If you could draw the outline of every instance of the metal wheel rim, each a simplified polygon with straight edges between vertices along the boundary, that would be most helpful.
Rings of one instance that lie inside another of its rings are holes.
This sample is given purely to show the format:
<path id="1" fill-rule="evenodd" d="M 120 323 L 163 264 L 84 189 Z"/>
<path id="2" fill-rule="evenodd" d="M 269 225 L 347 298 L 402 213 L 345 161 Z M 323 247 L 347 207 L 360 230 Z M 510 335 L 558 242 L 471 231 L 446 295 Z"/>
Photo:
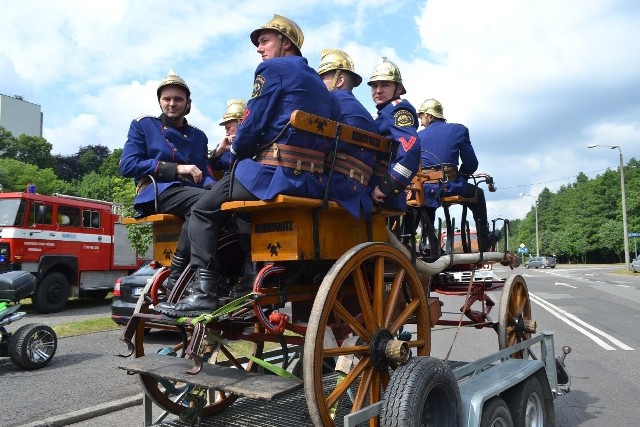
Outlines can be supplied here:
<path id="1" fill-rule="evenodd" d="M 52 356 L 55 345 L 55 338 L 52 333 L 46 330 L 41 330 L 34 334 L 29 340 L 27 346 L 27 352 L 30 360 L 35 363 L 41 364 L 49 360 Z"/>
<path id="2" fill-rule="evenodd" d="M 510 424 L 505 419 L 501 417 L 497 417 L 491 424 L 491 427 L 509 427 Z"/>
<path id="3" fill-rule="evenodd" d="M 385 370 L 373 366 L 373 353 L 367 345 L 367 340 L 380 328 L 387 328 L 395 335 L 409 318 L 415 319 L 416 331 L 408 342 L 413 352 L 428 357 L 430 350 L 430 325 L 427 302 L 423 287 L 415 270 L 408 259 L 396 249 L 384 243 L 364 243 L 349 250 L 338 260 L 326 275 L 317 293 L 309 321 L 309 325 L 305 339 L 304 353 L 313 357 L 304 358 L 304 382 L 307 404 L 312 421 L 319 426 L 330 426 L 335 425 L 332 413 L 334 405 L 343 404 L 351 389 L 351 412 L 380 400 L 388 384 L 392 366 Z M 325 331 L 332 329 L 328 325 L 329 317 L 350 316 L 347 298 L 339 300 L 342 291 L 352 299 L 351 304 L 356 303 L 355 310 L 360 310 L 361 316 L 353 316 L 347 321 L 340 319 L 361 341 L 357 344 L 332 349 L 324 349 Z M 342 381 L 334 386 L 323 384 L 322 366 L 324 360 L 340 355 L 347 356 L 358 355 L 360 359 L 354 359 L 352 367 Z M 396 270 L 391 284 L 385 283 L 385 270 L 389 263 Z M 410 297 L 409 302 L 396 314 L 400 302 L 405 303 L 403 285 L 407 287 Z M 373 279 L 371 287 L 366 283 L 367 275 Z M 372 271 L 365 274 L 363 270 L 371 267 Z"/>
<path id="4" fill-rule="evenodd" d="M 532 393 L 529 397 L 526 408 L 525 417 L 525 425 L 528 427 L 541 427 L 544 425 L 543 412 L 543 404 L 541 398 L 537 393 Z"/>

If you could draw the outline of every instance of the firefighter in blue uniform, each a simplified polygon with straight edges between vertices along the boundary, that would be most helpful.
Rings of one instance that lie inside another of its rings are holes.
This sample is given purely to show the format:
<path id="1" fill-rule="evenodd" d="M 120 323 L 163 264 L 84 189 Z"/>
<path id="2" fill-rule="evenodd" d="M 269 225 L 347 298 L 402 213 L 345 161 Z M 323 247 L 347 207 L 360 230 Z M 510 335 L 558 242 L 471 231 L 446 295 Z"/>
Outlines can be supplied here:
<path id="1" fill-rule="evenodd" d="M 374 202 L 381 204 L 385 207 L 402 210 L 406 210 L 406 201 L 405 190 L 419 169 L 420 155 L 420 147 L 417 134 L 418 120 L 415 108 L 406 100 L 399 97 L 407 92 L 403 84 L 399 68 L 384 56 L 381 62 L 374 67 L 368 84 L 371 88 L 371 94 L 378 112 L 375 122 L 378 128 L 378 133 L 391 139 L 396 143 L 387 167 L 383 164 L 382 171 L 379 166 L 377 172 L 372 181 L 372 198 Z"/>
<path id="2" fill-rule="evenodd" d="M 247 100 L 237 98 L 227 100 L 227 106 L 219 125 L 225 127 L 225 135 L 219 144 L 211 151 L 210 156 L 211 166 L 215 174 L 217 172 L 225 173 L 230 171 L 232 156 L 229 150 L 237 132 L 237 126 L 242 118 L 247 105 Z"/>
<path id="3" fill-rule="evenodd" d="M 252 95 L 230 150 L 235 159 L 232 173 L 226 175 L 193 207 L 189 228 L 191 243 L 191 264 L 198 269 L 197 283 L 191 294 L 174 305 L 166 303 L 157 305 L 157 310 L 172 316 L 196 315 L 203 312 L 215 310 L 219 306 L 218 287 L 226 284 L 220 272 L 222 267 L 217 257 L 217 241 L 221 228 L 230 215 L 227 211 L 220 211 L 221 204 L 230 200 L 269 200 L 280 194 L 320 198 L 324 195 L 326 180 L 323 168 L 326 154 L 331 151 L 333 141 L 294 129 L 288 124 L 292 111 L 297 109 L 336 120 L 339 112 L 318 74 L 310 67 L 300 51 L 303 41 L 303 34 L 297 23 L 275 14 L 270 21 L 250 34 L 250 38 L 264 61 L 256 69 Z M 248 280 L 240 282 L 232 291 L 233 296 L 251 291 Z"/>
<path id="4" fill-rule="evenodd" d="M 185 81 L 170 70 L 167 76 L 162 80 L 157 89 L 157 97 L 162 113 L 159 117 L 147 116 L 139 117 L 131 122 L 126 143 L 121 156 L 120 169 L 123 176 L 134 178 L 136 185 L 136 196 L 134 202 L 135 216 L 140 217 L 155 213 L 165 213 L 177 215 L 185 218 L 176 249 L 171 261 L 171 274 L 167 285 L 171 286 L 189 263 L 190 253 L 190 244 L 188 239 L 187 226 L 192 206 L 208 190 L 204 187 L 212 185 L 215 181 L 210 170 L 207 157 L 208 149 L 208 140 L 204 132 L 188 123 L 185 117 L 191 109 L 190 90 Z M 154 187 L 150 175 L 157 184 L 157 201 Z"/>
<path id="5" fill-rule="evenodd" d="M 424 101 L 418 111 L 421 123 L 425 127 L 418 133 L 422 152 L 421 159 L 421 166 L 423 170 L 443 170 L 448 177 L 442 189 L 439 184 L 423 183 L 424 197 L 423 210 L 433 225 L 436 210 L 440 205 L 440 197 L 447 195 L 460 195 L 466 198 L 476 198 L 477 203 L 466 203 L 467 207 L 471 210 L 475 221 L 479 241 L 483 251 L 487 250 L 494 244 L 494 238 L 490 235 L 488 225 L 486 203 L 483 190 L 468 182 L 468 178 L 477 170 L 479 163 L 471 143 L 468 128 L 461 124 L 446 122 L 443 112 L 443 106 L 438 100 L 431 98 Z"/>
<path id="6" fill-rule="evenodd" d="M 373 205 L 368 185 L 376 165 L 376 152 L 345 142 L 339 142 L 337 155 L 334 163 L 331 155 L 327 160 L 327 168 L 333 166 L 334 170 L 329 185 L 329 199 L 337 202 L 358 219 L 362 211 L 366 217 L 370 216 Z M 372 116 L 354 95 L 351 91 L 362 83 L 362 77 L 355 72 L 353 60 L 346 52 L 338 49 L 323 49 L 321 53 L 321 61 L 318 68 L 318 72 L 333 97 L 340 107 L 341 113 L 339 122 L 374 133 L 379 132 Z"/>

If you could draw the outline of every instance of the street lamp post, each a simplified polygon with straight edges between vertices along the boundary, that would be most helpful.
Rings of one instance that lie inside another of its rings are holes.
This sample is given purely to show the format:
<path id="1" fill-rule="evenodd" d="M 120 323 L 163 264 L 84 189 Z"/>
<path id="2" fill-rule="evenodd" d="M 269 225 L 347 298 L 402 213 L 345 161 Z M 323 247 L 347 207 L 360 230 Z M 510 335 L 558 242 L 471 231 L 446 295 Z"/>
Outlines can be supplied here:
<path id="1" fill-rule="evenodd" d="M 531 197 L 535 199 L 535 225 L 536 245 L 536 257 L 539 257 L 539 241 L 538 220 L 538 197 L 528 194 L 524 193 L 520 193 L 521 198 L 522 197 L 526 196 Z"/>
<path id="2" fill-rule="evenodd" d="M 586 148 L 603 147 L 613 149 L 617 149 L 619 152 L 619 165 L 621 185 L 621 194 L 622 210 L 624 241 L 625 258 L 626 268 L 630 270 L 629 242 L 628 232 L 627 217 L 626 201 L 625 190 L 624 167 L 623 156 L 620 146 L 616 145 L 607 145 L 589 144 Z"/>

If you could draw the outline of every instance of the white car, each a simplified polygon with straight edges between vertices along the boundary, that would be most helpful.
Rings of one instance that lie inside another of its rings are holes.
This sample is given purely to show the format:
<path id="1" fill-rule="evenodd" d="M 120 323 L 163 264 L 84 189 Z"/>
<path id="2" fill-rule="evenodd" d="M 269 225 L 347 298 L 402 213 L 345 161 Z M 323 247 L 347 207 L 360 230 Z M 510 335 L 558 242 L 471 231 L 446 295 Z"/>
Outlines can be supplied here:
<path id="1" fill-rule="evenodd" d="M 640 271 L 640 256 L 631 262 L 630 266 L 632 271 L 635 273 Z"/>

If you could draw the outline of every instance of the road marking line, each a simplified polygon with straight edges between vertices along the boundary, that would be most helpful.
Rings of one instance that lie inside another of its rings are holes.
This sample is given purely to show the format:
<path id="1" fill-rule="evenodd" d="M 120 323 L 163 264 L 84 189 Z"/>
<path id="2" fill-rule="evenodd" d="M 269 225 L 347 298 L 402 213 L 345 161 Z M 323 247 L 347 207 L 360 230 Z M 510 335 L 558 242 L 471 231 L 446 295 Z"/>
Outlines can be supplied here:
<path id="1" fill-rule="evenodd" d="M 569 284 L 560 282 L 556 282 L 555 285 L 558 286 L 564 286 L 572 288 L 577 289 L 577 287 Z"/>
<path id="2" fill-rule="evenodd" d="M 574 315 L 529 292 L 529 295 L 532 300 L 549 312 L 586 336 L 591 339 L 606 350 L 617 350 L 598 337 L 587 331 L 570 320 L 571 319 L 601 336 L 607 339 L 612 343 L 624 350 L 634 350 L 634 348 L 628 346 L 610 335 L 591 325 L 585 322 Z"/>
<path id="3" fill-rule="evenodd" d="M 627 285 L 616 285 L 620 287 L 631 288 L 631 286 Z"/>

